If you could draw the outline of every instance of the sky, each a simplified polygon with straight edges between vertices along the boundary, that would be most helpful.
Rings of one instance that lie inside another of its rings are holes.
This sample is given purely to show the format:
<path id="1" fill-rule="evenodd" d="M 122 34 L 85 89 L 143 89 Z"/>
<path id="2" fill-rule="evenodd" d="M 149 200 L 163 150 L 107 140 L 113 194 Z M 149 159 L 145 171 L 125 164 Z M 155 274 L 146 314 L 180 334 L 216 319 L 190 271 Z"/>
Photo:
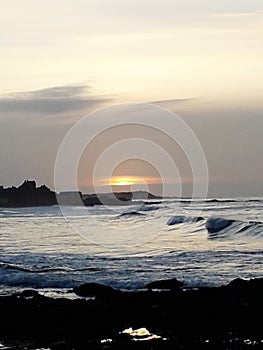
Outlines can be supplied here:
<path id="1" fill-rule="evenodd" d="M 262 176 L 263 170 L 262 140 L 263 122 L 263 44 L 263 5 L 261 0 L 198 0 L 140 0 L 101 0 L 97 1 L 83 0 L 2 0 L 0 16 L 0 75 L 1 79 L 0 102 L 0 162 L 1 166 L 0 183 L 5 186 L 18 185 L 25 179 L 35 179 L 39 185 L 44 183 L 54 189 L 54 172 L 58 151 L 66 135 L 77 122 L 87 114 L 115 104 L 136 103 L 150 103 L 177 114 L 189 127 L 198 139 L 206 157 L 209 175 L 209 196 L 229 197 L 240 196 L 263 196 Z M 127 130 L 117 128 L 93 141 L 83 152 L 78 169 L 79 187 L 84 191 L 93 191 L 91 179 L 97 159 L 112 143 L 122 138 L 137 137 L 150 139 L 170 154 L 178 169 L 184 189 L 183 194 L 189 195 L 192 179 L 191 169 L 178 146 L 148 130 L 126 128 Z M 146 161 L 129 159 L 115 168 L 113 175 L 142 178 L 157 189 L 160 171 Z M 110 109 L 107 118 L 114 121 L 114 115 Z M 165 178 L 169 184 L 172 194 L 174 182 Z M 92 123 L 100 122 L 94 113 Z"/>

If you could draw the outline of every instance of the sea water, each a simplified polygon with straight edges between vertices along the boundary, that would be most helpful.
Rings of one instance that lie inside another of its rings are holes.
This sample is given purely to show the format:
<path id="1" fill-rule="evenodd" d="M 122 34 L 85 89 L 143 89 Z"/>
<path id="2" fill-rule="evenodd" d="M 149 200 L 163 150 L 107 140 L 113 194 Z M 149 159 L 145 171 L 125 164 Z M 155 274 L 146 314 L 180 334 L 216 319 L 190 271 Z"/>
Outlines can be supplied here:
<path id="1" fill-rule="evenodd" d="M 143 290 L 147 284 L 155 280 L 174 278 L 184 282 L 186 287 L 215 286 L 225 284 L 238 277 L 245 278 L 263 277 L 263 220 L 262 216 L 263 202 L 262 198 L 239 199 L 179 200 L 170 198 L 149 202 L 115 207 L 97 206 L 87 208 L 81 207 L 66 207 L 0 208 L 0 294 L 8 294 L 22 289 L 33 288 L 46 295 L 72 297 L 71 289 L 75 286 L 87 282 L 102 283 L 123 290 Z"/>

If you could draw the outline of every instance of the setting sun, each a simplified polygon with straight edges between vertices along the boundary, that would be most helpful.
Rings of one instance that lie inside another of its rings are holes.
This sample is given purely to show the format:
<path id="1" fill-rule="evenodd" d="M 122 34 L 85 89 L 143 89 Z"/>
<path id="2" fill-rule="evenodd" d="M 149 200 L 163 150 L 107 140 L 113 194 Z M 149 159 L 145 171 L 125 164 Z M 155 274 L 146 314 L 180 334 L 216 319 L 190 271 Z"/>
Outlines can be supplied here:
<path id="1" fill-rule="evenodd" d="M 141 184 L 145 182 L 141 179 L 141 178 L 125 176 L 126 177 L 122 177 L 116 176 L 117 177 L 112 177 L 110 181 L 110 185 L 113 186 L 125 186 L 137 184 Z"/>

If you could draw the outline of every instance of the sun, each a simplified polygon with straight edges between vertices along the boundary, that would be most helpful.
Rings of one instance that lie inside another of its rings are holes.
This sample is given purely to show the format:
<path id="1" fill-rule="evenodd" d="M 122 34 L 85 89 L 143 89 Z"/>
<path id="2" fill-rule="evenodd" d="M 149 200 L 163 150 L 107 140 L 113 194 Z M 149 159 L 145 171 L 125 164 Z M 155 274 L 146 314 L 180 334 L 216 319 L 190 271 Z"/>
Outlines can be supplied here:
<path id="1" fill-rule="evenodd" d="M 137 177 L 121 176 L 116 176 L 111 178 L 110 183 L 111 186 L 127 186 L 141 183 L 140 179 L 136 178 Z"/>

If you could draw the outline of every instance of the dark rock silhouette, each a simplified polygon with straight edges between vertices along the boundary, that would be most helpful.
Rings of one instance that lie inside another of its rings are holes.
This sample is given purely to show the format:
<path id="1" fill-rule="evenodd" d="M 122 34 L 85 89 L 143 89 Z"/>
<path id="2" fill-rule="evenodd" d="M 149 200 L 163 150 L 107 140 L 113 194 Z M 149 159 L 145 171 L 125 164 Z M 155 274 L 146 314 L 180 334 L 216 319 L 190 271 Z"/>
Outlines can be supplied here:
<path id="1" fill-rule="evenodd" d="M 27 299 L 34 299 L 36 301 L 43 300 L 45 297 L 42 295 L 38 293 L 39 292 L 33 289 L 26 289 L 21 292 L 13 294 L 15 296 L 18 298 Z"/>
<path id="2" fill-rule="evenodd" d="M 75 287 L 74 287 L 72 291 L 77 295 L 83 297 L 102 297 L 115 296 L 115 295 L 120 293 L 120 291 L 116 290 L 112 287 L 101 284 L 95 283 L 85 283 Z"/>
<path id="3" fill-rule="evenodd" d="M 107 193 L 103 194 L 98 194 L 85 195 L 83 196 L 84 200 L 83 201 L 86 206 L 97 205 L 121 205 L 128 204 L 132 199 L 132 193 L 127 193 L 126 195 L 122 193 L 116 193 L 108 194 L 110 193 Z"/>
<path id="4" fill-rule="evenodd" d="M 263 289 L 263 279 L 259 278 L 257 278 L 246 280 L 239 278 L 233 280 L 227 285 L 223 287 L 226 289 L 235 291 L 233 290 L 235 290 L 240 293 L 252 291 L 250 290 L 257 290 L 261 293 Z"/>
<path id="5" fill-rule="evenodd" d="M 62 205 L 77 206 L 81 206 L 83 205 L 83 201 L 82 194 L 80 191 L 63 191 L 56 195 L 58 203 L 58 204 Z"/>
<path id="6" fill-rule="evenodd" d="M 165 290 L 169 290 L 171 291 L 180 290 L 180 286 L 181 287 L 185 285 L 183 282 L 179 281 L 175 278 L 171 278 L 173 279 L 162 280 L 154 281 L 146 285 L 146 288 L 150 291 L 154 290 L 152 289 Z"/>
<path id="7" fill-rule="evenodd" d="M 36 182 L 34 181 L 25 180 L 18 188 L 13 186 L 10 188 L 4 189 L 2 186 L 0 189 L 0 207 L 21 207 L 44 206 L 48 206 L 53 205 L 57 203 L 56 196 L 55 192 L 51 191 L 47 186 L 43 185 L 39 187 L 36 186 Z"/>
<path id="8" fill-rule="evenodd" d="M 161 198 L 154 195 L 148 192 L 142 191 L 137 191 L 133 192 L 117 192 L 111 193 L 91 194 L 87 194 L 83 195 L 83 201 L 86 206 L 99 205 L 127 205 L 131 204 L 133 200 L 137 201 L 141 199 L 141 200 L 156 199 Z M 139 201 L 135 203 L 139 204 Z M 144 203 L 143 201 L 142 204 Z"/>

